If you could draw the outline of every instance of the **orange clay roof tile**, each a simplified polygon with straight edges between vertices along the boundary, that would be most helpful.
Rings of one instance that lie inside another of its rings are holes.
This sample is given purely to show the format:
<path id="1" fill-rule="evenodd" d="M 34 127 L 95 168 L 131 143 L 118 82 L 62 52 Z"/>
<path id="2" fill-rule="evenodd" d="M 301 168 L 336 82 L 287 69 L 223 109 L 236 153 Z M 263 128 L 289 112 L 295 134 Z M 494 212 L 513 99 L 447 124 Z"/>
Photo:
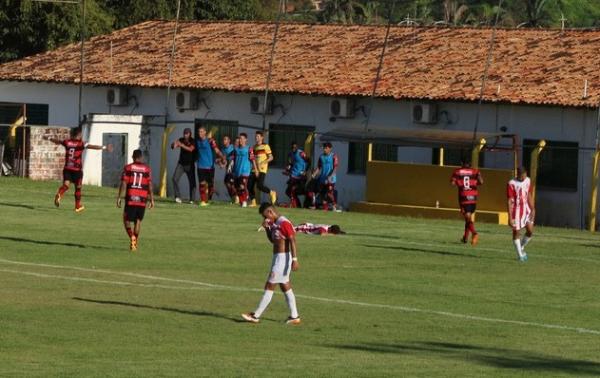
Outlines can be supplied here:
<path id="1" fill-rule="evenodd" d="M 600 31 L 523 29 L 498 29 L 483 100 L 487 102 L 499 102 L 591 107 L 600 106 Z M 477 101 L 492 33 L 492 29 L 415 27 L 392 27 L 376 96 L 400 99 L 419 99 Z M 276 92 L 341 96 L 370 96 L 385 35 L 385 26 L 365 26 L 281 24 L 274 59 L 270 90 Z M 173 87 L 238 91 L 262 91 L 265 87 L 274 28 L 274 23 L 230 22 L 185 22 L 180 24 L 172 83 Z M 105 35 L 92 38 L 85 44 L 84 83 L 93 84 L 156 87 L 166 87 L 168 83 L 168 68 L 174 24 L 170 21 L 148 21 Z M 71 44 L 55 50 L 0 65 L 0 80 L 79 83 L 79 44 Z M 587 97 L 583 96 L 587 79 Z"/>

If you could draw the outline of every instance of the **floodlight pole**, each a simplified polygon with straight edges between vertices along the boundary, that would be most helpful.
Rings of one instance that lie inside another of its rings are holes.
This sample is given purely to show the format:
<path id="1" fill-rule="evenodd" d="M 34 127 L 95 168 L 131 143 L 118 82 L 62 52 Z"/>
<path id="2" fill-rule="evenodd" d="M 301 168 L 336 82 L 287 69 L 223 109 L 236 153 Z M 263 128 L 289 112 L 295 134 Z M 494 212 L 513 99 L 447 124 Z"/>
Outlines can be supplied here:
<path id="1" fill-rule="evenodd" d="M 270 87 L 274 58 L 278 36 L 282 11 L 283 13 L 284 4 L 283 0 L 279 1 L 279 7 L 275 25 L 275 28 L 272 41 L 270 53 L 269 63 L 266 81 L 265 86 L 264 98 L 263 102 L 262 115 L 262 130 L 264 131 L 267 129 L 266 124 L 266 117 Z"/>
<path id="2" fill-rule="evenodd" d="M 590 201 L 588 215 L 589 221 L 588 228 L 590 232 L 595 232 L 596 228 L 597 208 L 598 186 L 598 178 L 599 172 L 598 172 L 600 161 L 600 114 L 600 98 L 599 100 L 598 113 L 597 118 L 596 131 L 595 152 L 594 150 L 592 165 L 591 184 Z"/>
<path id="3" fill-rule="evenodd" d="M 85 0 L 80 0 L 81 10 L 81 28 L 80 32 L 81 36 L 80 49 L 80 63 L 79 82 L 78 105 L 78 126 L 81 126 L 82 116 L 82 105 L 83 87 L 84 65 L 84 53 L 86 30 L 86 11 Z"/>

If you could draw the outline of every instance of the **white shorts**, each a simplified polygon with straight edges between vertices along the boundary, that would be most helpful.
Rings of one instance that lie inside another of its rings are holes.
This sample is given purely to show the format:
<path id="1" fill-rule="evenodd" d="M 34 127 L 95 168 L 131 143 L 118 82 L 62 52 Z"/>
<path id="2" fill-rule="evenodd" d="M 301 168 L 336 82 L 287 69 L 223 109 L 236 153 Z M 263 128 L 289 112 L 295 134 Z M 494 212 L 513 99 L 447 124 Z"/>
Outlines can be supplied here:
<path id="1" fill-rule="evenodd" d="M 514 230 L 518 231 L 524 228 L 529 224 L 533 224 L 534 220 L 529 211 L 527 214 L 519 218 L 514 220 L 514 224 L 513 228 Z"/>
<path id="2" fill-rule="evenodd" d="M 268 282 L 273 284 L 282 283 L 288 283 L 290 279 L 291 268 L 292 262 L 292 257 L 290 252 L 283 253 L 274 253 L 272 260 L 271 271 L 268 278 Z"/>

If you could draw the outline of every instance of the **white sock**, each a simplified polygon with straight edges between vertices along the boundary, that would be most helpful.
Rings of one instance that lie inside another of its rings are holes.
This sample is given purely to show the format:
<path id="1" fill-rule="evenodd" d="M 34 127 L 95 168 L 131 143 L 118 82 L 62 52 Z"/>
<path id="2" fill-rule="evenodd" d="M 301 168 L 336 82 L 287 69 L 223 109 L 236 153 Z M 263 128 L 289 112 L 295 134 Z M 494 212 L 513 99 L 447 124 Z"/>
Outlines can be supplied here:
<path id="1" fill-rule="evenodd" d="M 521 240 L 521 249 L 523 250 L 528 243 L 529 243 L 532 237 L 529 237 L 525 235 Z"/>
<path id="2" fill-rule="evenodd" d="M 296 318 L 299 316 L 296 305 L 296 300 L 292 288 L 284 293 L 290 312 L 292 318 Z"/>
<path id="3" fill-rule="evenodd" d="M 521 246 L 521 241 L 518 239 L 514 240 L 513 239 L 513 243 L 516 251 L 518 255 L 518 257 L 522 257 L 523 255 L 522 249 Z"/>
<path id="4" fill-rule="evenodd" d="M 274 293 L 272 290 L 265 290 L 263 296 L 260 301 L 258 306 L 253 315 L 257 318 L 259 318 L 266 309 L 271 301 Z"/>

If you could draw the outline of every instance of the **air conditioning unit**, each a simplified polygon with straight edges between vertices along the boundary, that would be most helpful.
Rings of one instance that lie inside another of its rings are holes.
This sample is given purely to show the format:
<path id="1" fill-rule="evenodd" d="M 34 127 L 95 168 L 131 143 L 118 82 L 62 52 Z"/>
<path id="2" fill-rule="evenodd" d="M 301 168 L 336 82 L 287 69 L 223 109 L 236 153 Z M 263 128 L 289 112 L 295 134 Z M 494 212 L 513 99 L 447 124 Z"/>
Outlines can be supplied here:
<path id="1" fill-rule="evenodd" d="M 263 112 L 264 96 L 252 96 L 250 100 L 250 107 L 251 113 L 256 114 L 262 114 Z M 268 96 L 267 99 L 266 114 L 273 114 L 273 107 L 274 99 L 272 96 Z"/>
<path id="2" fill-rule="evenodd" d="M 128 105 L 128 93 L 127 88 L 118 87 L 114 87 L 108 89 L 106 93 L 106 101 L 108 105 L 115 106 L 124 106 Z"/>
<path id="3" fill-rule="evenodd" d="M 198 96 L 196 92 L 190 91 L 177 91 L 175 99 L 176 103 L 176 108 L 182 110 L 193 110 L 198 109 Z"/>
<path id="4" fill-rule="evenodd" d="M 429 124 L 433 124 L 437 123 L 437 108 L 436 104 L 430 103 L 419 103 L 413 105 L 412 110 L 412 119 L 414 123 Z"/>
<path id="5" fill-rule="evenodd" d="M 338 118 L 354 118 L 354 101 L 351 99 L 341 98 L 336 99 L 330 99 L 330 116 Z"/>

